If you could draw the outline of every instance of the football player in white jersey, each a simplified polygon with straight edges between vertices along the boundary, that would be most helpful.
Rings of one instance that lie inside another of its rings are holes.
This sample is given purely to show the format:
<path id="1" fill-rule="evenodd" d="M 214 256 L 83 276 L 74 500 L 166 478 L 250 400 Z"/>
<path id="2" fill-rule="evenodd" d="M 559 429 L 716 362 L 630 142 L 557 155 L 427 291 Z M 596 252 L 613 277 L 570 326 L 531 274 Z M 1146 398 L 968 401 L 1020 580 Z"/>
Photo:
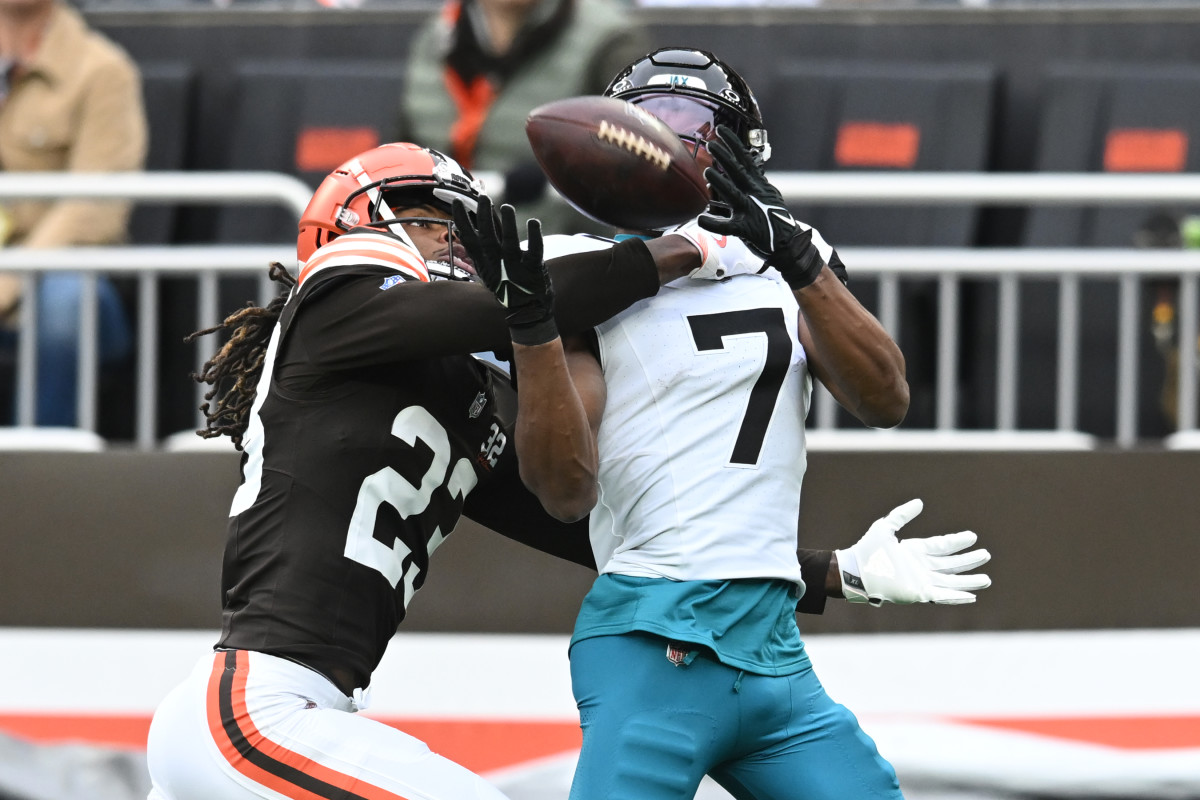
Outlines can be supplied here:
<path id="1" fill-rule="evenodd" d="M 641 58 L 615 79 L 607 94 L 643 104 L 693 144 L 697 159 L 720 167 L 706 170 L 715 204 L 682 234 L 694 238 L 706 262 L 701 271 L 727 275 L 721 281 L 681 279 L 596 327 L 590 335 L 560 338 L 551 324 L 530 335 L 527 310 L 553 291 L 548 277 L 512 250 L 485 269 L 469 233 L 465 240 L 481 276 L 509 311 L 518 383 L 557 387 L 549 398 L 520 393 L 515 442 L 523 478 L 551 513 L 570 520 L 590 513 L 590 536 L 600 575 L 582 604 L 570 650 L 573 688 L 581 716 L 583 743 L 571 799 L 690 800 L 706 773 L 741 800 L 900 798 L 897 776 L 849 711 L 826 696 L 803 648 L 794 613 L 806 587 L 796 560 L 798 511 L 805 464 L 804 425 L 814 376 L 865 425 L 890 428 L 903 420 L 909 401 L 902 354 L 880 324 L 846 289 L 841 261 L 811 228 L 796 222 L 760 169 L 770 149 L 750 87 L 726 65 L 704 51 L 669 49 Z M 957 553 L 974 542 L 974 534 L 962 531 L 913 548 L 896 542 L 896 530 L 921 510 L 914 500 L 878 522 L 856 546 L 836 553 L 844 594 L 853 601 L 971 602 L 987 576 L 959 574 L 988 560 L 986 552 Z M 728 239 L 720 248 L 702 230 Z"/>

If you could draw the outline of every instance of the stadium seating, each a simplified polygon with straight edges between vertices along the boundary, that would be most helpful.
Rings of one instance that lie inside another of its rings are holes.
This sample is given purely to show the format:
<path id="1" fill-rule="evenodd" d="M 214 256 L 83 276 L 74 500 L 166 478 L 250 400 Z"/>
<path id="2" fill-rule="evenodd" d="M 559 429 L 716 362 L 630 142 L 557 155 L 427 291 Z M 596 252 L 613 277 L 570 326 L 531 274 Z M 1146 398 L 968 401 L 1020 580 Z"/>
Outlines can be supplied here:
<path id="1" fill-rule="evenodd" d="M 236 170 L 269 170 L 294 174 L 314 186 L 331 170 L 350 157 L 389 139 L 399 105 L 404 65 L 400 60 L 248 60 L 236 68 L 236 104 L 231 110 L 229 159 L 226 168 Z M 227 242 L 287 241 L 295 237 L 295 224 L 282 209 L 242 207 L 223 212 L 218 225 L 218 239 Z"/>
<path id="2" fill-rule="evenodd" d="M 143 83 L 143 92 L 149 126 L 149 148 L 145 168 L 152 171 L 173 171 L 187 168 L 188 145 L 194 126 L 192 111 L 196 77 L 194 68 L 187 62 L 156 62 L 140 63 Z M 178 211 L 174 206 L 163 204 L 144 204 L 135 208 L 130 224 L 130 240 L 137 244 L 168 244 L 174 242 Z"/>
<path id="3" fill-rule="evenodd" d="M 848 62 L 822 61 L 784 61 L 773 71 L 764 100 L 765 120 L 776 149 L 768 166 L 777 170 L 832 171 L 891 170 L 926 171 L 982 171 L 988 169 L 997 71 L 982 63 Z M 857 205 L 795 206 L 796 215 L 817 227 L 835 245 L 891 246 L 970 246 L 976 242 L 979 208 L 967 205 L 919 206 L 870 206 Z M 934 280 L 908 280 L 901 287 L 899 342 L 908 359 L 912 403 L 905 427 L 931 427 L 935 418 L 937 287 Z M 868 307 L 875 307 L 874 286 L 856 279 L 853 290 Z M 964 292 L 963 309 L 968 312 L 975 296 L 971 288 Z M 976 393 L 962 386 L 964 404 Z M 855 425 L 845 412 L 840 412 L 841 423 Z"/>
<path id="4" fill-rule="evenodd" d="M 1035 168 L 1040 171 L 1104 172 L 1192 172 L 1200 161 L 1200 107 L 1193 100 L 1200 88 L 1200 66 L 1101 64 L 1089 62 L 1052 64 L 1047 68 L 1041 100 L 1038 148 Z M 1153 210 L 1143 206 L 1117 207 L 1111 206 L 1084 208 L 1042 207 L 1030 213 L 1024 243 L 1031 246 L 1132 246 L 1135 234 Z"/>
<path id="5" fill-rule="evenodd" d="M 769 167 L 778 170 L 859 170 L 978 171 L 988 169 L 996 71 L 986 64 L 959 63 L 783 61 L 767 85 L 769 98 L 764 101 L 767 126 L 776 145 Z M 848 245 L 969 246 L 975 242 L 978 209 L 968 206 L 840 206 L 795 208 L 796 213 L 820 229 L 832 241 Z"/>
<path id="6" fill-rule="evenodd" d="M 344 160 L 389 138 L 397 112 L 403 76 L 403 60 L 310 59 L 249 59 L 232 65 L 231 74 L 204 87 L 213 97 L 229 95 L 220 126 L 197 126 L 222 142 L 220 164 L 202 166 L 206 169 L 283 172 L 294 175 L 314 186 Z M 180 378 L 194 367 L 194 349 L 181 343 L 182 337 L 196 329 L 194 282 L 189 279 L 172 279 L 162 282 L 163 332 L 161 339 L 162 374 L 160 430 L 176 430 L 192 424 L 194 387 Z M 189 216 L 190 230 L 198 240 L 225 243 L 291 242 L 296 236 L 296 221 L 281 207 L 270 205 L 230 205 L 219 210 L 201 209 Z M 218 307 L 224 313 L 258 296 L 257 281 L 249 278 L 227 278 L 220 281 Z M 202 163 L 212 157 L 213 144 L 208 142 L 198 160 Z"/>
<path id="7" fill-rule="evenodd" d="M 1192 172 L 1200 162 L 1200 107 L 1192 100 L 1200 90 L 1200 66 L 1086 63 L 1053 63 L 1046 70 L 1041 100 L 1036 167 L 1039 171 L 1101 172 Z M 1111 399 L 1116 390 L 1118 288 L 1114 280 L 1084 280 L 1081 285 L 1081 386 L 1091 388 L 1080 395 L 1079 428 L 1102 435 L 1112 435 L 1116 415 Z M 1137 235 L 1160 218 L 1175 218 L 1187 209 L 1143 206 L 1041 207 L 1029 211 L 1023 243 L 1030 246 L 1122 247 L 1155 246 Z M 1025 426 L 1052 423 L 1055 399 L 1053 380 L 1056 350 L 1058 290 L 1054 283 L 1027 284 L 1022 290 L 1021 403 L 1020 423 Z M 1159 396 L 1164 381 L 1164 365 L 1150 335 L 1149 308 L 1152 301 L 1149 284 L 1143 294 L 1139 341 L 1141 367 L 1138 429 L 1151 436 L 1167 433 L 1171 424 L 1160 409 Z"/>
<path id="8" fill-rule="evenodd" d="M 141 62 L 144 101 L 148 118 L 149 136 L 146 169 L 150 171 L 176 171 L 188 168 L 189 149 L 195 126 L 195 101 L 197 78 L 195 66 L 185 61 L 164 61 Z M 99 424 L 104 434 L 118 440 L 132 438 L 135 373 L 135 359 L 131 358 L 104 371 L 99 396 Z M 129 224 L 129 242 L 138 245 L 168 245 L 176 242 L 185 210 L 180 206 L 160 202 L 135 205 Z M 113 280 L 132 318 L 139 314 L 136 278 L 121 275 Z"/>

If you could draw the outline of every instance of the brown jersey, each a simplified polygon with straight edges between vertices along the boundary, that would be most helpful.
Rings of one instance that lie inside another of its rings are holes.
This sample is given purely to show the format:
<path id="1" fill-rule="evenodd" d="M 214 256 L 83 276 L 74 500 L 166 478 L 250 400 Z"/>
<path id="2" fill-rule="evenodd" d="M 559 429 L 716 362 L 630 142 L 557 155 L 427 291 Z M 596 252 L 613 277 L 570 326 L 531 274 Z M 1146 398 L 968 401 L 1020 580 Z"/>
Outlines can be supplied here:
<path id="1" fill-rule="evenodd" d="M 517 396 L 503 373 L 465 353 L 508 350 L 510 345 L 504 311 L 484 286 L 466 281 L 421 282 L 415 270 L 386 257 L 367 256 L 333 263 L 302 275 L 273 333 L 244 440 L 243 481 L 233 499 L 222 573 L 223 631 L 217 647 L 254 650 L 293 660 L 321 672 L 346 692 L 367 686 L 412 597 L 428 577 L 431 555 L 463 515 L 495 531 L 552 554 L 594 567 L 585 521 L 566 525 L 550 517 L 520 481 L 512 439 Z M 564 334 L 586 330 L 658 290 L 657 271 L 643 242 L 634 241 L 549 262 L 559 325 Z M 347 234 L 334 241 L 344 249 L 361 237 L 365 253 L 389 249 L 386 233 Z"/>
<path id="2" fill-rule="evenodd" d="M 243 482 L 234 497 L 222 573 L 223 631 L 218 647 L 255 650 L 297 661 L 323 673 L 345 691 L 366 686 L 415 593 L 426 580 L 431 555 L 465 513 L 482 524 L 583 564 L 591 561 L 584 526 L 561 524 L 548 516 L 520 481 L 510 436 L 516 413 L 516 395 L 502 372 L 464 353 L 506 349 L 508 336 L 503 310 L 484 286 L 467 282 L 422 282 L 403 264 L 404 252 L 365 256 L 354 263 L 336 262 L 310 274 L 307 269 L 284 308 L 268 350 L 244 442 Z M 646 249 L 621 248 L 559 272 L 559 312 L 568 328 L 591 325 L 657 289 L 657 273 Z M 365 255 L 397 248 L 382 233 L 347 234 L 334 242 L 343 248 L 360 239 Z"/>

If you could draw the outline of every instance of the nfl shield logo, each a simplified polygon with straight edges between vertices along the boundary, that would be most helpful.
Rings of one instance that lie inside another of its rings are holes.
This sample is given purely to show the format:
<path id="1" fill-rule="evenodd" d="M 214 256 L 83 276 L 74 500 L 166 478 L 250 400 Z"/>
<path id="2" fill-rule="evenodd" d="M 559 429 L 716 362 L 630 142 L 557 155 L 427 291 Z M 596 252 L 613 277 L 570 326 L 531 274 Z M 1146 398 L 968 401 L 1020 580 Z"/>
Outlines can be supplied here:
<path id="1" fill-rule="evenodd" d="M 474 419 L 479 417 L 487 403 L 487 399 L 484 392 L 479 392 L 474 401 L 471 405 L 468 412 L 469 418 Z"/>
<path id="2" fill-rule="evenodd" d="M 668 642 L 666 653 L 667 659 L 675 666 L 681 666 L 686 662 L 689 651 L 685 650 L 679 643 L 672 642 Z"/>

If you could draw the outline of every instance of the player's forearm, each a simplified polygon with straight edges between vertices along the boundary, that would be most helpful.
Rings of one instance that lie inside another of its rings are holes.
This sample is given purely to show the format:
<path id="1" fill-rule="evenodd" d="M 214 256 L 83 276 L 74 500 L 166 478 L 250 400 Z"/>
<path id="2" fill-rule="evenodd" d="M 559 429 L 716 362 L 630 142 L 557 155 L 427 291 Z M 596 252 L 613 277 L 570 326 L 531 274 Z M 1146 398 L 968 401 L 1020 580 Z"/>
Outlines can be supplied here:
<path id="1" fill-rule="evenodd" d="M 351 368 L 492 350 L 507 353 L 511 345 L 505 314 L 490 291 L 480 283 L 455 281 L 413 282 L 380 292 L 378 277 L 342 279 L 337 292 L 325 293 L 308 301 L 305 313 L 316 332 L 309 341 L 313 363 L 331 368 Z M 646 242 L 635 240 L 598 251 L 591 251 L 546 261 L 555 289 L 555 319 L 563 335 L 587 331 L 637 302 L 656 293 L 661 283 L 688 273 L 691 262 L 699 260 L 694 248 L 678 236 L 663 244 L 653 243 L 653 255 Z"/>
<path id="2" fill-rule="evenodd" d="M 844 598 L 841 573 L 840 571 L 836 552 L 830 552 L 829 557 L 829 564 L 825 573 L 824 592 L 827 597 Z"/>
<path id="3" fill-rule="evenodd" d="M 519 401 L 516 428 L 516 445 L 522 480 L 539 499 L 548 513 L 558 519 L 570 522 L 584 517 L 596 503 L 598 460 L 596 444 L 583 405 L 571 380 L 560 340 L 556 338 L 549 343 L 532 346 L 513 344 Z"/>
<path id="4" fill-rule="evenodd" d="M 893 427 L 902 421 L 908 409 L 909 393 L 903 356 L 899 348 L 879 322 L 854 297 L 829 268 L 825 268 L 812 284 L 794 292 L 806 322 L 823 380 L 843 405 L 864 423 L 873 427 Z"/>
<path id="5" fill-rule="evenodd" d="M 646 242 L 646 246 L 652 255 L 658 271 L 660 284 L 665 284 L 687 275 L 702 265 L 702 257 L 697 247 L 681 236 L 663 236 Z"/>

